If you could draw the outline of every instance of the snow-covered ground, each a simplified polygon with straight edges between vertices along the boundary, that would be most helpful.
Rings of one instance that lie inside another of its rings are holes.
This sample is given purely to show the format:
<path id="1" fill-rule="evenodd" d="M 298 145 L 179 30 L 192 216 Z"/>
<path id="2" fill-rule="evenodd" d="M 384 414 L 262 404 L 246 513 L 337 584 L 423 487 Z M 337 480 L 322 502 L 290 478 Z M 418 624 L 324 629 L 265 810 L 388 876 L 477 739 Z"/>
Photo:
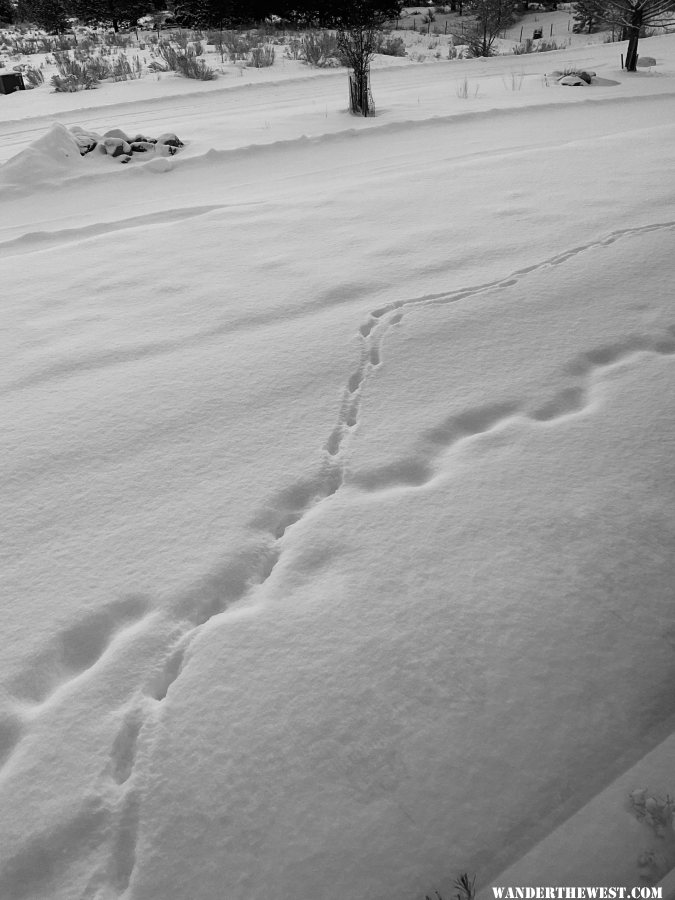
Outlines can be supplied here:
<path id="1" fill-rule="evenodd" d="M 657 753 L 636 784 L 613 781 L 669 734 L 675 709 L 675 553 L 675 314 L 673 310 L 675 36 L 640 42 L 658 64 L 652 72 L 622 73 L 619 43 L 569 49 L 552 54 L 378 67 L 372 78 L 378 117 L 362 121 L 347 115 L 345 72 L 297 70 L 293 78 L 254 83 L 231 76 L 203 85 L 166 76 L 60 96 L 43 89 L 0 97 L 0 283 L 2 287 L 3 631 L 0 731 L 0 898 L 17 900 L 419 900 L 468 870 L 486 887 L 510 866 L 545 885 L 550 876 L 576 883 L 569 853 L 583 854 L 584 883 L 639 885 L 649 829 L 631 814 L 626 792 L 643 787 L 660 798 L 675 786 L 672 756 Z M 187 144 L 174 158 L 115 160 L 69 153 L 67 125 L 155 133 L 174 130 Z M 598 72 L 585 88 L 550 86 L 545 73 L 573 65 Z M 556 838 L 564 822 L 595 796 L 582 845 Z M 665 851 L 647 874 L 656 880 L 675 862 Z"/>

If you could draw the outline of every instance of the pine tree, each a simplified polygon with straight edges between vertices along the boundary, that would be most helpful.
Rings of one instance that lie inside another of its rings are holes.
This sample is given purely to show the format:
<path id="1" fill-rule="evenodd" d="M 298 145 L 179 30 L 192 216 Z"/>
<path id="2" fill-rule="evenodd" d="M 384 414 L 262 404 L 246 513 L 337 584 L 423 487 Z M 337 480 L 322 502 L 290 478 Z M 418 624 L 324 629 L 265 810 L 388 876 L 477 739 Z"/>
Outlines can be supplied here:
<path id="1" fill-rule="evenodd" d="M 84 23 L 110 25 L 116 33 L 121 26 L 134 26 L 139 18 L 154 11 L 152 0 L 71 0 L 73 14 Z"/>
<path id="2" fill-rule="evenodd" d="M 28 0 L 22 6 L 22 19 L 31 22 L 40 28 L 51 33 L 61 33 L 69 27 L 66 10 L 61 0 Z"/>
<path id="3" fill-rule="evenodd" d="M 0 0 L 0 25 L 5 25 L 12 24 L 15 19 L 15 10 L 10 0 Z"/>

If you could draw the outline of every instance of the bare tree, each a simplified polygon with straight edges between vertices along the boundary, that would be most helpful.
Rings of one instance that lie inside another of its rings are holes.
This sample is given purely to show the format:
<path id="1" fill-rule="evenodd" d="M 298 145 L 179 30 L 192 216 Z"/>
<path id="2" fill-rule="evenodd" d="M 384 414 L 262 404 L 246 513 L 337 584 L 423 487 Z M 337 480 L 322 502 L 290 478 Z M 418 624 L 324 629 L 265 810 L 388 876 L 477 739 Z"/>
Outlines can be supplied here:
<path id="1" fill-rule="evenodd" d="M 349 91 L 350 111 L 355 114 L 365 116 L 374 115 L 374 108 L 370 86 L 370 65 L 377 48 L 380 38 L 380 33 L 376 29 L 360 27 L 354 27 L 349 29 L 338 29 L 337 34 L 338 47 L 343 60 L 350 69 Z"/>
<path id="2" fill-rule="evenodd" d="M 622 34 L 628 41 L 625 66 L 628 71 L 636 71 L 638 55 L 638 43 L 641 31 L 646 27 L 662 27 L 672 24 L 675 11 L 675 0 L 585 0 L 585 6 L 594 8 L 596 17 L 600 18 L 621 29 Z"/>
<path id="3" fill-rule="evenodd" d="M 516 0 L 470 0 L 470 14 L 475 17 L 475 23 L 465 34 L 464 39 L 468 41 L 470 55 L 475 56 L 492 56 L 492 48 L 495 40 L 502 31 L 511 25 L 514 20 Z"/>
<path id="4" fill-rule="evenodd" d="M 380 29 L 389 21 L 395 21 L 400 14 L 403 0 L 344 0 L 331 9 L 330 23 L 336 28 L 338 45 L 342 57 L 350 69 L 350 109 L 353 113 L 366 116 L 375 114 L 370 87 L 370 65 L 381 41 Z"/>

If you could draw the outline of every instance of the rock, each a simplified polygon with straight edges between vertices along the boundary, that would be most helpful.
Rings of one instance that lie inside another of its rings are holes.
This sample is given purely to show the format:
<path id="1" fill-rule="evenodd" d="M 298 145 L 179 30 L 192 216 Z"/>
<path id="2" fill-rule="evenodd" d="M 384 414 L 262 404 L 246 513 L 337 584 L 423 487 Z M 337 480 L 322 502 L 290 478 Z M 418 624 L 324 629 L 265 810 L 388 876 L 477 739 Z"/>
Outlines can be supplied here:
<path id="1" fill-rule="evenodd" d="M 81 155 L 85 155 L 95 149 L 101 139 L 100 135 L 84 129 L 79 126 L 71 126 L 70 130 L 74 138 L 78 145 Z"/>
<path id="2" fill-rule="evenodd" d="M 143 140 L 134 140 L 130 145 L 132 153 L 154 152 L 155 148 L 155 144 L 151 142 Z"/>
<path id="3" fill-rule="evenodd" d="M 568 86 L 587 86 L 588 82 L 578 76 L 574 75 L 567 75 L 560 78 L 557 83 L 561 85 Z"/>
<path id="4" fill-rule="evenodd" d="M 118 157 L 124 155 L 130 156 L 131 152 L 131 147 L 128 142 L 116 137 L 104 137 L 104 138 L 100 145 L 104 146 L 107 154 L 113 157 Z"/>
<path id="5" fill-rule="evenodd" d="M 637 65 L 639 67 L 644 67 L 648 68 L 656 65 L 656 60 L 652 57 L 642 56 L 638 56 Z"/>
<path id="6" fill-rule="evenodd" d="M 155 146 L 155 151 L 158 156 L 166 157 L 174 155 L 177 152 L 178 148 L 170 144 L 158 143 Z"/>
<path id="7" fill-rule="evenodd" d="M 152 144 L 156 143 L 156 139 L 146 136 L 142 134 L 136 134 L 131 143 L 141 142 L 152 143 Z"/>
<path id="8" fill-rule="evenodd" d="M 184 146 L 183 142 L 173 133 L 164 133 L 157 138 L 157 144 L 169 145 L 175 148 Z"/>
<path id="9" fill-rule="evenodd" d="M 116 138 L 128 143 L 130 142 L 130 138 L 125 132 L 118 128 L 114 128 L 104 133 L 103 138 Z"/>

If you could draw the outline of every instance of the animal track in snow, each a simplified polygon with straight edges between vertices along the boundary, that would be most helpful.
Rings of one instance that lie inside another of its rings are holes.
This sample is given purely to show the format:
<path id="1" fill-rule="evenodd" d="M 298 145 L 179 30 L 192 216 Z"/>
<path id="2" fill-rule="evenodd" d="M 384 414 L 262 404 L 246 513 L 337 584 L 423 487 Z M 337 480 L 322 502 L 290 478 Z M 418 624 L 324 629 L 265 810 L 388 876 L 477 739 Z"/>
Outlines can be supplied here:
<path id="1" fill-rule="evenodd" d="M 189 632 L 187 638 L 177 649 L 173 651 L 167 659 L 161 672 L 153 681 L 149 693 L 155 700 L 160 701 L 164 700 L 171 686 L 181 673 L 185 657 L 186 645 L 192 633 L 193 632 Z"/>
<path id="2" fill-rule="evenodd" d="M 445 448 L 450 446 L 458 441 L 490 430 L 517 412 L 519 406 L 514 403 L 501 403 L 472 409 L 460 414 L 451 416 L 438 426 L 427 432 L 426 437 L 433 444 L 437 444 Z"/>
<path id="3" fill-rule="evenodd" d="M 640 352 L 668 355 L 675 354 L 675 326 L 669 326 L 665 336 L 633 336 L 621 342 L 599 346 L 582 354 L 564 369 L 565 373 L 583 382 L 564 387 L 552 397 L 528 411 L 523 403 L 509 402 L 470 409 L 463 413 L 454 414 L 424 434 L 418 443 L 418 451 L 413 455 L 382 466 L 353 474 L 350 483 L 368 492 L 398 487 L 419 487 L 429 482 L 435 475 L 434 463 L 437 457 L 459 442 L 488 432 L 515 418 L 535 424 L 546 424 L 583 412 L 588 406 L 592 383 L 602 371 Z"/>
<path id="4" fill-rule="evenodd" d="M 8 712 L 0 717 L 0 769 L 7 762 L 22 737 L 24 729 L 24 724 L 20 718 L 16 715 Z"/>
<path id="5" fill-rule="evenodd" d="M 129 597 L 87 614 L 79 621 L 55 635 L 48 647 L 33 660 L 30 667 L 14 680 L 11 686 L 17 699 L 39 705 L 47 701 L 52 694 L 65 684 L 82 675 L 97 663 L 120 632 L 136 623 L 147 611 L 147 601 L 140 597 Z"/>
<path id="6" fill-rule="evenodd" d="M 127 890 L 136 864 L 136 850 L 140 811 L 140 799 L 136 791 L 129 791 L 124 797 L 119 815 L 110 862 L 110 871 L 109 880 L 114 889 L 121 895 Z"/>
<path id="7" fill-rule="evenodd" d="M 122 726 L 115 739 L 111 753 L 111 775 L 115 783 L 119 785 L 125 784 L 132 775 L 136 757 L 136 751 L 138 739 L 143 723 L 143 718 L 139 709 L 135 708 L 125 716 Z"/>
<path id="8" fill-rule="evenodd" d="M 574 387 L 564 388 L 550 400 L 541 405 L 530 414 L 531 418 L 539 422 L 549 421 L 582 411 L 586 405 L 587 399 L 587 393 L 584 387 Z"/>

